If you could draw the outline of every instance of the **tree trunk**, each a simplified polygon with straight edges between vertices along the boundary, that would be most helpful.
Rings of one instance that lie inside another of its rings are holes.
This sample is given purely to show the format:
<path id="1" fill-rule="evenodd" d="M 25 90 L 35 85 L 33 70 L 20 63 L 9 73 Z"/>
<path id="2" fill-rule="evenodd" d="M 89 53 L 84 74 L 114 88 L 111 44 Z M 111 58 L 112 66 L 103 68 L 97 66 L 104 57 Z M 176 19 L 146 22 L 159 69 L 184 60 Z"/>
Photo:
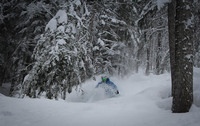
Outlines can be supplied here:
<path id="1" fill-rule="evenodd" d="M 169 4 L 169 22 L 173 23 L 169 25 L 170 50 L 170 54 L 171 62 L 170 60 L 172 71 L 172 95 L 173 97 L 172 112 L 177 113 L 188 112 L 193 102 L 193 49 L 192 33 L 192 28 L 190 23 L 189 25 L 189 21 L 192 21 L 192 15 L 191 10 L 192 6 L 192 2 L 188 0 L 182 1 L 178 1 L 172 0 L 172 3 Z M 172 19 L 175 12 L 176 10 L 176 15 L 174 20 Z M 175 36 L 172 35 L 173 33 L 174 28 L 175 28 Z M 175 21 L 175 25 L 175 27 L 173 25 L 174 23 L 170 21 Z M 174 6 L 175 10 L 172 10 Z"/>
<path id="2" fill-rule="evenodd" d="M 150 51 L 148 47 L 146 51 L 147 51 L 147 57 L 146 66 L 146 70 L 145 74 L 148 75 L 150 74 L 149 67 L 149 63 Z"/>
<path id="3" fill-rule="evenodd" d="M 1 71 L 0 72 L 0 87 L 2 87 L 4 82 L 6 72 L 5 68 L 2 67 L 4 66 L 0 67 Z"/>
<path id="4" fill-rule="evenodd" d="M 169 54 L 170 56 L 169 51 L 167 51 L 163 58 L 163 59 L 160 66 L 160 74 L 163 74 L 166 69 L 167 71 L 168 63 L 168 59 L 170 58 Z"/>
<path id="5" fill-rule="evenodd" d="M 136 65 L 135 68 L 137 74 L 139 70 L 139 49 L 136 56 Z"/>
<path id="6" fill-rule="evenodd" d="M 172 81 L 176 79 L 174 78 L 175 72 L 175 23 L 176 7 L 176 0 L 172 0 L 172 2 L 168 4 L 168 24 L 169 38 L 169 42 L 170 58 L 171 74 L 171 79 Z M 174 96 L 174 92 L 173 91 L 175 90 L 172 90 L 172 96 Z M 176 86 L 172 84 L 172 89 L 176 88 L 173 86 Z"/>
<path id="7" fill-rule="evenodd" d="M 161 34 L 159 31 L 158 36 L 157 48 L 156 57 L 156 69 L 155 74 L 158 75 L 160 74 L 160 66 L 161 62 L 160 64 L 161 58 L 160 54 L 161 50 L 161 40 L 162 42 L 161 38 Z"/>

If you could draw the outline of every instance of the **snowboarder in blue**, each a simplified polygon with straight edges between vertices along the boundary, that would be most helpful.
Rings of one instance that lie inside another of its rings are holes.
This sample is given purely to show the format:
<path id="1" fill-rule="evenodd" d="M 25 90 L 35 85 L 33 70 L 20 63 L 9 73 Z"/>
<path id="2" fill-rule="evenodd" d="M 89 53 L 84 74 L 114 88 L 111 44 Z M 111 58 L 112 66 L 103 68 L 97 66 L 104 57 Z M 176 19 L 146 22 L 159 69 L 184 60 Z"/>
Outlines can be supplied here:
<path id="1" fill-rule="evenodd" d="M 100 88 L 99 87 L 104 89 L 105 90 L 105 94 L 112 97 L 117 95 L 118 93 L 119 95 L 119 92 L 116 85 L 111 81 L 110 80 L 107 76 L 103 76 L 101 77 L 102 81 L 97 84 L 96 87 L 96 88 Z"/>

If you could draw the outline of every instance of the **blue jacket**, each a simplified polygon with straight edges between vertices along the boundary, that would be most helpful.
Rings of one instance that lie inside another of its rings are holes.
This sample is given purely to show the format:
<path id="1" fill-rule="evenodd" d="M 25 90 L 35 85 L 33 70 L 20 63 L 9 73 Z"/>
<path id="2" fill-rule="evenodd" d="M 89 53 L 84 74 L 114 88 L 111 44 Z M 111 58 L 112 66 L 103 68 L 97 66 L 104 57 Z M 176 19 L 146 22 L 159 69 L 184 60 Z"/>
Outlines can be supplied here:
<path id="1" fill-rule="evenodd" d="M 106 84 L 106 85 L 114 90 L 114 91 L 119 93 L 116 85 L 111 81 L 109 80 L 111 79 L 107 78 L 106 82 L 100 81 L 102 82 L 99 82 L 96 86 L 96 88 L 103 86 Z M 106 91 L 107 93 L 107 89 L 105 89 Z M 104 88 L 106 88 L 105 86 Z"/>

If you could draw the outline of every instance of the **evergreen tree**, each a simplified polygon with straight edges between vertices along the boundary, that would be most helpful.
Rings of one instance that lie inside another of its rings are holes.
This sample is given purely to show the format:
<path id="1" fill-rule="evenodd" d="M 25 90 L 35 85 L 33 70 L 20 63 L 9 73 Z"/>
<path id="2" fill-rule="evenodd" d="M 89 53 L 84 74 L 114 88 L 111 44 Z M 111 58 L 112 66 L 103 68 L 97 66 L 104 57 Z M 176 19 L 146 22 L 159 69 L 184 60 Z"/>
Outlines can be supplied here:
<path id="1" fill-rule="evenodd" d="M 92 29 L 95 32 L 92 34 L 93 42 L 94 40 L 93 47 L 94 45 L 93 51 L 94 59 L 94 63 L 96 74 L 100 74 L 105 73 L 113 75 L 114 74 L 123 75 L 129 72 L 128 66 L 130 66 L 131 62 L 127 62 L 128 59 L 130 59 L 129 54 L 128 56 L 127 50 L 129 50 L 127 42 L 128 43 L 130 42 L 130 38 L 125 38 L 125 36 L 129 36 L 127 34 L 127 25 L 125 21 L 121 20 L 119 15 L 117 15 L 118 8 L 119 4 L 114 2 L 109 2 L 103 1 L 101 2 L 95 3 L 93 13 L 93 17 L 96 22 Z"/>
<path id="2" fill-rule="evenodd" d="M 0 48 L 1 62 L 0 67 L 2 71 L 0 73 L 1 74 L 0 81 L 1 84 L 0 85 L 5 82 L 9 82 L 12 80 L 12 76 L 13 68 L 12 70 L 13 62 L 13 54 L 15 51 L 15 49 L 17 46 L 15 38 L 14 24 L 16 23 L 16 19 L 18 18 L 19 14 L 19 10 L 16 8 L 15 7 L 17 3 L 17 0 L 5 1 L 7 0 L 2 0 L 0 3 L 0 27 L 1 25 L 0 34 Z"/>
<path id="3" fill-rule="evenodd" d="M 90 57 L 88 57 L 87 42 L 87 36 L 84 24 L 84 20 L 87 16 L 87 11 L 82 11 L 82 9 L 87 9 L 85 4 L 77 3 L 74 1 L 70 1 L 68 8 L 60 10 L 57 13 L 49 22 L 45 28 L 46 32 L 40 39 L 35 49 L 34 50 L 33 57 L 36 61 L 32 69 L 29 73 L 25 78 L 23 84 L 23 92 L 30 97 L 40 97 L 43 93 L 46 97 L 50 99 L 54 98 L 57 99 L 60 97 L 65 99 L 67 89 L 70 94 L 73 86 L 76 86 L 82 82 L 87 78 L 91 77 L 91 72 L 88 65 L 90 64 Z M 79 11 L 80 17 L 78 14 Z M 79 10 L 79 8 L 83 8 Z"/>

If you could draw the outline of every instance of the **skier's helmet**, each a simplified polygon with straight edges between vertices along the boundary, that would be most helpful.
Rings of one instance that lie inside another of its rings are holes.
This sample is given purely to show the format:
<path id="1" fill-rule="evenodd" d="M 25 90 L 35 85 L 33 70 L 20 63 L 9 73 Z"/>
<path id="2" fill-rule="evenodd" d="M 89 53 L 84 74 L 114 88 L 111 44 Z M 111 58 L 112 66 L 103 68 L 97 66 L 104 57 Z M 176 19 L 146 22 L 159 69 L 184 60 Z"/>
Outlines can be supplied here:
<path id="1" fill-rule="evenodd" d="M 103 82 L 106 82 L 108 78 L 107 76 L 103 76 L 101 77 Z"/>

